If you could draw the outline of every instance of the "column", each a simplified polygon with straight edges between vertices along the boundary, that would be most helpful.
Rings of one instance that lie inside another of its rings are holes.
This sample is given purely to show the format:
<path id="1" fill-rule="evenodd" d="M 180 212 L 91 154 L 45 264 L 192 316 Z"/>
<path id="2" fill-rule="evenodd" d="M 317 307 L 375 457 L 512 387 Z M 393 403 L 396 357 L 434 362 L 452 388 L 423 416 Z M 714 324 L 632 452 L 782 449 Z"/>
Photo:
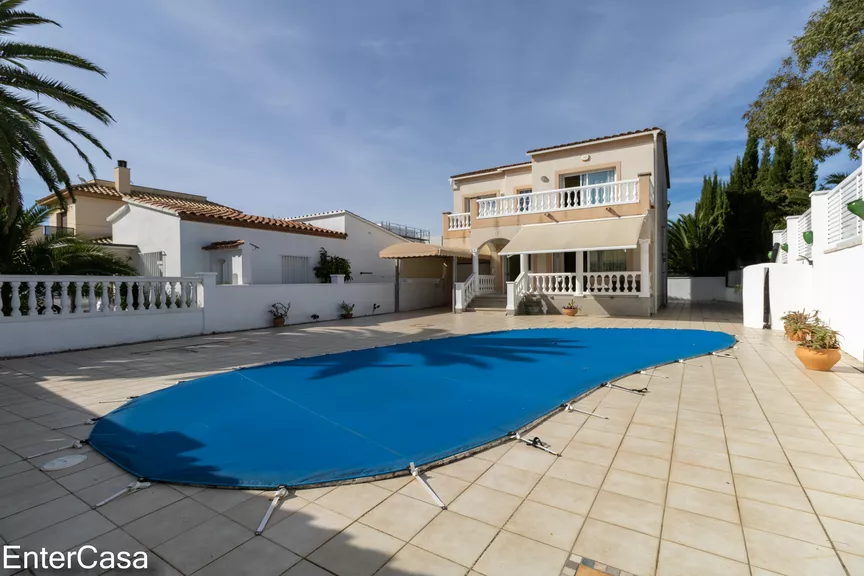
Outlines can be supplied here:
<path id="1" fill-rule="evenodd" d="M 641 283 L 640 297 L 650 297 L 650 292 L 651 275 L 650 272 L 650 254 L 649 250 L 650 246 L 650 239 L 639 239 L 640 253 L 640 261 Z"/>
<path id="2" fill-rule="evenodd" d="M 478 249 L 471 249 L 472 259 L 472 272 L 475 276 L 479 276 L 479 256 Z"/>
<path id="3" fill-rule="evenodd" d="M 575 265 L 576 285 L 573 291 L 574 296 L 583 296 L 583 281 L 584 273 L 583 258 L 584 252 L 578 250 L 575 254 Z"/>

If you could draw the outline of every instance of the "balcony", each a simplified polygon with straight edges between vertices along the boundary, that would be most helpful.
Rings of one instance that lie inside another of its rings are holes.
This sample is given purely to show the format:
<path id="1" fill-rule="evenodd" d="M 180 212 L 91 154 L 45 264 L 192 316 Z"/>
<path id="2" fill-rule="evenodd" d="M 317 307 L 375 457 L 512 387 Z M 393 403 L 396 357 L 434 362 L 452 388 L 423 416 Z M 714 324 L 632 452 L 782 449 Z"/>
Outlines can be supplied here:
<path id="1" fill-rule="evenodd" d="M 476 220 L 502 217 L 585 209 L 631 204 L 638 204 L 640 200 L 640 179 L 633 179 L 605 183 L 522 194 L 476 199 Z M 471 228 L 471 213 L 466 213 L 448 214 L 448 231 L 467 230 Z"/>
<path id="2" fill-rule="evenodd" d="M 36 241 L 47 236 L 60 233 L 70 235 L 75 235 L 75 229 L 71 227 L 63 227 L 44 225 L 36 229 L 31 236 L 31 240 Z"/>

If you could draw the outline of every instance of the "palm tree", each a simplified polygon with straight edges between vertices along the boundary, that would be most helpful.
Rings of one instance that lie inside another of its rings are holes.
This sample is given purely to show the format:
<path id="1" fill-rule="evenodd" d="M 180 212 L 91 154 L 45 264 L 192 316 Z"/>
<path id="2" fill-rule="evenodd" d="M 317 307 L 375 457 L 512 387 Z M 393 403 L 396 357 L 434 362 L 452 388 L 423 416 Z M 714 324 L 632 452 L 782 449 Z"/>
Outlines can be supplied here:
<path id="1" fill-rule="evenodd" d="M 833 189 L 849 176 L 847 173 L 839 172 L 835 172 L 837 173 L 832 173 L 826 176 L 822 184 L 821 189 Z"/>
<path id="2" fill-rule="evenodd" d="M 51 233 L 33 241 L 34 233 L 40 229 L 46 217 L 56 209 L 37 204 L 27 209 L 18 211 L 14 218 L 9 218 L 9 210 L 5 207 L 0 207 L 0 274 L 43 275 L 76 275 L 121 276 L 138 274 L 136 269 L 125 261 L 111 253 L 109 249 L 104 246 L 66 232 Z"/>
<path id="3" fill-rule="evenodd" d="M 73 139 L 73 134 L 87 140 L 110 158 L 110 154 L 97 138 L 82 127 L 50 107 L 40 103 L 39 98 L 48 98 L 71 109 L 82 111 L 106 125 L 113 121 L 112 116 L 97 103 L 82 93 L 61 82 L 29 70 L 26 62 L 45 62 L 67 66 L 106 75 L 104 70 L 88 60 L 61 50 L 38 45 L 11 41 L 3 39 L 24 26 L 58 23 L 18 8 L 27 0 L 0 0 L 0 205 L 7 210 L 7 224 L 12 222 L 22 203 L 19 175 L 21 164 L 25 162 L 30 165 L 60 202 L 61 209 L 67 205 L 62 193 L 64 186 L 74 202 L 70 177 L 45 140 L 41 129 L 46 128 L 73 147 L 95 180 L 95 169 L 87 155 Z"/>
<path id="4" fill-rule="evenodd" d="M 668 262 L 669 270 L 673 272 L 684 273 L 695 276 L 723 275 L 722 259 L 723 221 L 717 214 L 708 215 L 703 211 L 696 211 L 696 215 L 686 214 L 680 215 L 677 221 L 668 221 Z"/>

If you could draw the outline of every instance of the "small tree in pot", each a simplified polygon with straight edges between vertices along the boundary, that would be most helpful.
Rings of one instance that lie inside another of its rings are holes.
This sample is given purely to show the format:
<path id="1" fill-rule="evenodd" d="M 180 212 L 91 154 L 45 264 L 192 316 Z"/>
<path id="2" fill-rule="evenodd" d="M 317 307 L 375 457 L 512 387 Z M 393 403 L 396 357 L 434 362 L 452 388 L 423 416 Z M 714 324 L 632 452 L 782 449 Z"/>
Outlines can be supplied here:
<path id="1" fill-rule="evenodd" d="M 341 312 L 340 317 L 343 319 L 348 319 L 353 317 L 353 310 L 356 304 L 349 304 L 344 301 L 340 303 Z"/>
<path id="2" fill-rule="evenodd" d="M 562 307 L 562 314 L 569 316 L 576 316 L 581 309 L 576 303 L 575 299 L 571 299 L 569 302 Z"/>
<path id="3" fill-rule="evenodd" d="M 840 360 L 839 343 L 840 333 L 821 322 L 818 322 L 811 326 L 805 338 L 799 342 L 795 354 L 808 370 L 829 371 Z"/>
<path id="4" fill-rule="evenodd" d="M 272 304 L 268 312 L 273 318 L 273 327 L 279 327 L 284 326 L 290 307 L 290 301 L 286 306 L 280 302 Z"/>

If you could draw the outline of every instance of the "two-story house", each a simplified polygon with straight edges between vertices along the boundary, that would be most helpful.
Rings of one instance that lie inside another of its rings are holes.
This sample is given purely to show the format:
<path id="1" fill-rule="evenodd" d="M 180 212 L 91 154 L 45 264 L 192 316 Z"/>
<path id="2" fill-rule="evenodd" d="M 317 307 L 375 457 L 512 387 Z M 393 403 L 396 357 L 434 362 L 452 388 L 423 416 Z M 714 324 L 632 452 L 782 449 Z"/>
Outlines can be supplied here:
<path id="1" fill-rule="evenodd" d="M 666 134 L 662 129 L 652 128 L 531 150 L 527 151 L 528 161 L 452 175 L 453 211 L 443 214 L 443 246 L 472 251 L 472 265 L 456 279 L 455 298 L 457 311 L 499 300 L 509 313 L 517 313 L 524 298 L 540 298 L 546 311 L 555 311 L 574 298 L 585 313 L 648 316 L 666 303 L 666 231 L 669 179 Z"/>

